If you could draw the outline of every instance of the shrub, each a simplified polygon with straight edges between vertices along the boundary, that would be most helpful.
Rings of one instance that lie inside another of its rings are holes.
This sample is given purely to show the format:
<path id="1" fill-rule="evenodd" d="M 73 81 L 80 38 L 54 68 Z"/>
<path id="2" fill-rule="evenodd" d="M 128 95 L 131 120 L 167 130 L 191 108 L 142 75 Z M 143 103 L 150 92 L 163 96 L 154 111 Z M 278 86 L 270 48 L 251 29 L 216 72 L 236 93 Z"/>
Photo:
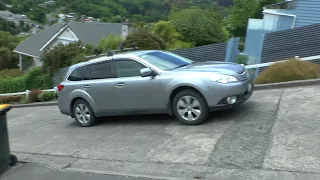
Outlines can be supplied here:
<path id="1" fill-rule="evenodd" d="M 24 104 L 28 104 L 29 103 L 27 97 L 25 96 L 21 96 L 21 98 L 20 103 Z"/>
<path id="2" fill-rule="evenodd" d="M 141 50 L 148 50 L 152 49 L 163 50 L 166 48 L 166 44 L 163 39 L 159 37 L 147 29 L 145 28 L 138 28 L 136 31 L 128 35 L 125 41 L 124 42 L 125 47 L 131 47 L 131 46 L 132 43 L 136 43 L 137 47 Z"/>
<path id="3" fill-rule="evenodd" d="M 41 87 L 39 88 L 44 89 L 49 89 L 53 88 L 53 84 L 52 75 L 51 73 L 49 73 L 42 75 L 42 77 L 43 81 Z"/>
<path id="4" fill-rule="evenodd" d="M 3 79 L 0 78 L 0 93 L 9 93 L 22 92 L 26 90 L 27 88 L 26 89 L 25 77 L 23 76 L 21 77 L 17 77 L 13 78 L 11 77 Z"/>
<path id="5" fill-rule="evenodd" d="M 28 100 L 29 103 L 35 102 L 39 102 L 39 99 L 38 98 L 40 93 L 41 95 L 42 91 L 38 89 L 34 89 L 30 91 L 32 92 L 29 93 Z"/>
<path id="6" fill-rule="evenodd" d="M 59 96 L 58 92 L 55 92 L 55 99 L 58 99 Z"/>
<path id="7" fill-rule="evenodd" d="M 260 74 L 255 81 L 256 84 L 274 83 L 279 82 L 291 81 L 298 80 L 313 79 L 318 77 L 319 73 L 319 66 L 310 62 L 292 59 L 287 61 L 283 62 L 276 63 L 272 65 L 267 69 Z"/>
<path id="8" fill-rule="evenodd" d="M 106 53 L 109 48 L 112 49 L 116 49 L 118 48 L 120 44 L 123 40 L 121 36 L 116 36 L 112 34 L 110 34 L 107 38 L 103 37 L 101 39 L 98 46 L 99 50 L 103 53 Z"/>
<path id="9" fill-rule="evenodd" d="M 31 69 L 26 76 L 26 88 L 29 89 L 49 89 L 53 87 L 52 76 L 50 73 L 44 74 L 43 73 L 41 68 L 40 67 L 36 67 L 32 69 Z"/>
<path id="10" fill-rule="evenodd" d="M 27 89 L 34 89 L 41 88 L 42 82 L 43 84 L 42 77 L 42 69 L 39 67 L 35 67 L 31 69 L 30 69 L 28 73 L 25 78 L 26 86 Z"/>
<path id="11" fill-rule="evenodd" d="M 5 70 L 1 70 L 0 73 L 0 78 L 6 77 L 4 78 L 11 77 L 19 77 L 24 75 L 23 71 L 22 71 L 18 69 L 3 69 Z"/>
<path id="12" fill-rule="evenodd" d="M 237 58 L 237 62 L 238 64 L 242 64 L 247 65 L 248 61 L 249 60 L 247 55 L 243 54 L 239 54 Z"/>
<path id="13" fill-rule="evenodd" d="M 22 96 L 0 96 L 0 103 L 9 103 L 16 102 L 20 102 L 20 101 L 22 98 Z"/>
<path id="14" fill-rule="evenodd" d="M 72 59 L 76 58 L 78 55 L 83 53 L 87 53 L 91 54 L 90 50 L 92 50 L 92 47 L 87 46 L 83 45 L 80 41 L 75 43 L 70 43 L 66 45 L 61 44 L 61 43 L 57 45 L 52 49 L 48 49 L 47 51 L 43 53 L 42 57 L 43 63 L 44 61 L 44 66 L 46 69 L 50 69 L 52 71 L 58 71 L 60 67 L 61 68 L 66 67 L 72 65 Z"/>
<path id="15" fill-rule="evenodd" d="M 38 97 L 39 101 L 43 102 L 52 100 L 56 98 L 56 94 L 53 92 L 43 92 L 41 93 L 40 93 Z"/>

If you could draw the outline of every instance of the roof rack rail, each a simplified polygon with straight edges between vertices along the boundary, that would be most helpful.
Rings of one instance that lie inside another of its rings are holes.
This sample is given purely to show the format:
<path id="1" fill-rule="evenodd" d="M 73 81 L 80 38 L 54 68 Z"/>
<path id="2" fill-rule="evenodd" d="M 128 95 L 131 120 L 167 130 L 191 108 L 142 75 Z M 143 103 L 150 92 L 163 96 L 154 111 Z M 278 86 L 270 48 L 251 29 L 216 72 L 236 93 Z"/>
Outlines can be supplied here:
<path id="1" fill-rule="evenodd" d="M 121 52 L 133 50 L 137 50 L 139 49 L 136 45 L 136 43 L 132 43 L 131 46 L 131 48 L 124 48 L 123 43 L 121 43 L 119 47 L 119 49 L 112 50 L 109 48 L 106 53 L 98 54 L 100 53 L 99 50 L 95 49 L 95 55 L 93 55 L 85 56 L 86 59 L 95 58 L 93 57 L 108 56 L 112 56 L 115 54 L 113 53 L 120 52 Z"/>

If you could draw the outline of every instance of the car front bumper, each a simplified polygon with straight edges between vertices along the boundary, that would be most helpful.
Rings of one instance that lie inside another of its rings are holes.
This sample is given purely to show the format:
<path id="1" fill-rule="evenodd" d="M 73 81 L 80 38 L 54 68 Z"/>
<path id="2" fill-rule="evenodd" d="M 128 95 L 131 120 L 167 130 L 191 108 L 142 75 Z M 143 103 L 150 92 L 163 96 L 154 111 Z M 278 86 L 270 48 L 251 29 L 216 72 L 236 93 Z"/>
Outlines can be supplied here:
<path id="1" fill-rule="evenodd" d="M 242 81 L 234 83 L 224 84 L 217 84 L 217 83 L 209 85 L 205 94 L 205 98 L 211 111 L 226 109 L 233 107 L 242 103 L 246 101 L 250 98 L 253 93 L 254 89 L 253 84 L 251 79 L 247 79 L 246 81 Z M 234 96 L 236 97 L 236 101 L 232 104 L 228 103 L 227 98 L 232 97 Z"/>
<path id="2" fill-rule="evenodd" d="M 247 101 L 251 96 L 253 93 L 253 86 L 252 84 L 252 89 L 249 91 L 245 91 L 244 93 L 238 94 L 233 94 L 223 98 L 215 105 L 214 106 L 210 106 L 210 111 L 214 111 L 228 109 L 243 103 Z M 232 104 L 228 104 L 227 99 L 228 97 L 232 97 L 230 96 L 235 96 L 237 98 L 236 102 Z"/>

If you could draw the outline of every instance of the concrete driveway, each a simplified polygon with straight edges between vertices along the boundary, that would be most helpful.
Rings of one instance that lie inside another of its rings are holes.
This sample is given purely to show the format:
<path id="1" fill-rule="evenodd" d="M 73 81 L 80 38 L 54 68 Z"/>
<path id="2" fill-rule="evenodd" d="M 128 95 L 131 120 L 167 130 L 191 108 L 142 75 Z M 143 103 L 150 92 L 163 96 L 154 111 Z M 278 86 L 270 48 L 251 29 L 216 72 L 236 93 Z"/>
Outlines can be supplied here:
<path id="1" fill-rule="evenodd" d="M 23 161 L 40 163 L 58 169 L 122 175 L 144 176 L 158 178 L 169 177 L 219 179 L 302 179 L 320 179 L 320 144 L 320 86 L 311 86 L 298 88 L 257 91 L 249 101 L 235 109 L 213 113 L 210 120 L 205 124 L 198 126 L 185 126 L 178 123 L 171 117 L 163 115 L 132 116 L 103 118 L 99 125 L 89 128 L 81 128 L 70 118 L 61 114 L 56 106 L 24 108 L 12 109 L 8 114 L 11 150 Z"/>

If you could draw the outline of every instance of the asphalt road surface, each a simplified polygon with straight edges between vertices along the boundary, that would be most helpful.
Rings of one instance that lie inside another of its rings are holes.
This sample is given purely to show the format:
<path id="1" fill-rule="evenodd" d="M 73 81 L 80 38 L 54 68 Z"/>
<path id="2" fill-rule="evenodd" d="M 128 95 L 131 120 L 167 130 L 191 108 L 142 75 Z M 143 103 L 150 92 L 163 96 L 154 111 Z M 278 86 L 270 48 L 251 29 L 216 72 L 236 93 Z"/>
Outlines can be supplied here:
<path id="1" fill-rule="evenodd" d="M 298 88 L 256 91 L 250 100 L 244 104 L 234 109 L 212 113 L 209 121 L 199 126 L 189 126 L 181 125 L 172 118 L 166 115 L 158 115 L 111 117 L 102 118 L 102 122 L 96 126 L 88 128 L 81 128 L 70 118 L 60 114 L 58 107 L 54 106 L 12 109 L 8 114 L 11 149 L 22 161 L 44 164 L 55 169 L 121 175 L 156 177 L 178 177 L 184 179 L 190 178 L 223 179 L 289 179 L 320 179 L 320 110 L 320 86 L 310 86 Z"/>
<path id="2" fill-rule="evenodd" d="M 145 178 L 125 177 L 109 175 L 93 174 L 92 174 L 77 172 L 70 172 L 54 170 L 47 167 L 35 164 L 21 164 L 17 167 L 13 169 L 12 169 L 4 174 L 0 179 L 3 180 L 149 180 Z"/>

